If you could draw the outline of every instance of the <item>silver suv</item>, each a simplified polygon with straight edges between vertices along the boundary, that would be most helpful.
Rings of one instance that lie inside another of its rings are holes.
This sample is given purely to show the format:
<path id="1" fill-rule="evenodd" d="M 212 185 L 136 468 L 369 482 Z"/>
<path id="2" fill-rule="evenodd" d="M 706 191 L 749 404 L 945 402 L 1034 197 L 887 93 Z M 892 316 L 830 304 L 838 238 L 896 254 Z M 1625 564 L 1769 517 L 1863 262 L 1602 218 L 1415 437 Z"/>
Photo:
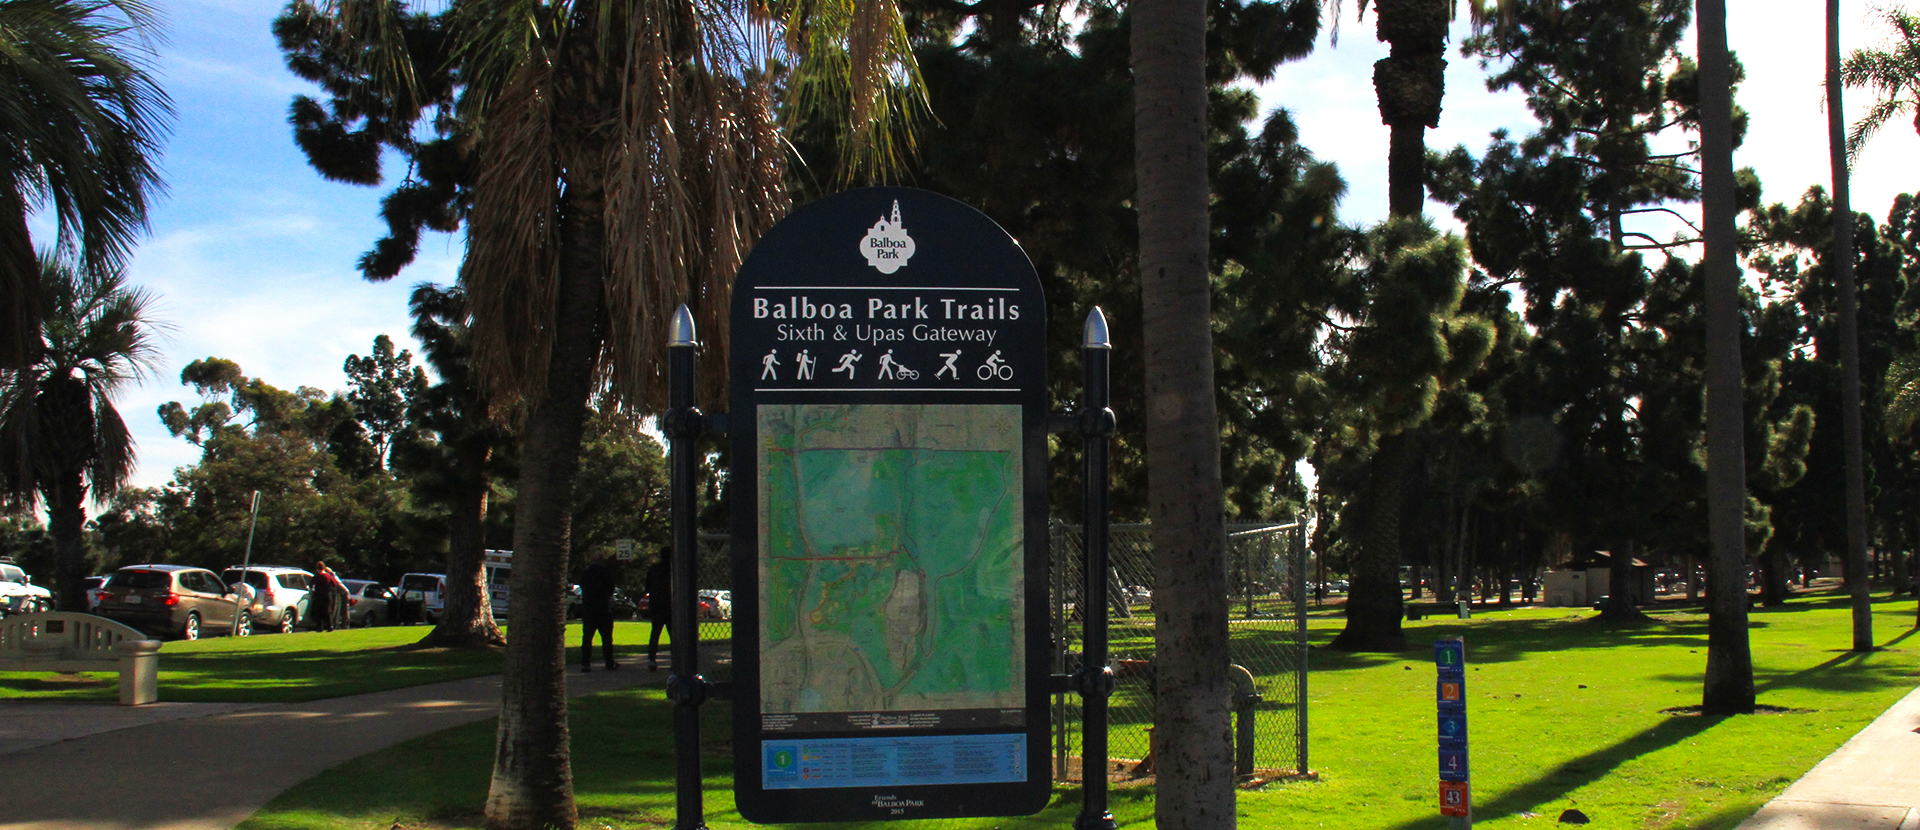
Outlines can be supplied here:
<path id="1" fill-rule="evenodd" d="M 251 608 L 253 624 L 257 627 L 291 634 L 307 615 L 313 575 L 304 569 L 275 566 L 231 566 L 222 573 L 222 580 L 229 585 L 237 585 L 243 581 L 254 589 L 255 595 Z"/>

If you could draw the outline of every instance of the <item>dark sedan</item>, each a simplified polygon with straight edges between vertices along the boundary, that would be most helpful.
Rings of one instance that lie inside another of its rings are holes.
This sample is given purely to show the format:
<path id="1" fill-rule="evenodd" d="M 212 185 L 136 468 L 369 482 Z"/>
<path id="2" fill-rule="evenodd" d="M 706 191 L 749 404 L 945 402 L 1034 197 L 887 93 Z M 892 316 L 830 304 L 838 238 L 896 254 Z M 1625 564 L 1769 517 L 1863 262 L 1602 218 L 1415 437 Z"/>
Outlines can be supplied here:
<path id="1" fill-rule="evenodd" d="M 192 640 L 211 633 L 246 635 L 251 631 L 251 618 L 239 607 L 233 592 L 213 571 L 178 565 L 149 564 L 124 567 L 112 574 L 100 590 L 97 614 L 152 633 Z"/>

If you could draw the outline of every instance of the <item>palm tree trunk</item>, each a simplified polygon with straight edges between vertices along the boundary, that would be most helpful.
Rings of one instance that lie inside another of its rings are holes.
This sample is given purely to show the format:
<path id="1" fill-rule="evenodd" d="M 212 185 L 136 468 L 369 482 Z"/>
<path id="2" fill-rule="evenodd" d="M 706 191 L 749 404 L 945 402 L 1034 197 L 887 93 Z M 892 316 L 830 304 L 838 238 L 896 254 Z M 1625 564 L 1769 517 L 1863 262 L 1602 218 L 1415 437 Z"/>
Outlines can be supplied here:
<path id="1" fill-rule="evenodd" d="M 1136 165 L 1143 317 L 1149 500 L 1157 584 L 1156 669 L 1156 821 L 1163 830 L 1199 830 L 1236 827 L 1228 678 L 1226 568 L 1218 415 L 1214 398 L 1208 263 L 1209 189 L 1206 146 L 1205 3 L 1201 0 L 1145 0 L 1134 5 L 1132 56 L 1135 81 Z"/>
<path id="2" fill-rule="evenodd" d="M 1421 216 L 1424 206 L 1424 129 L 1437 126 L 1444 94 L 1445 45 L 1451 10 L 1450 0 L 1375 0 L 1377 39 L 1390 44 L 1390 56 L 1375 63 L 1374 82 L 1382 122 L 1391 129 L 1388 165 L 1389 213 L 1396 217 Z"/>
<path id="3" fill-rule="evenodd" d="M 495 763 L 484 815 L 489 830 L 571 829 L 577 820 L 572 782 L 565 679 L 564 606 L 573 486 L 595 368 L 603 340 L 604 195 L 593 172 L 576 167 L 560 206 L 561 238 L 554 337 L 545 391 L 533 404 L 526 420 L 514 529 L 515 559 L 511 580 L 512 635 L 507 644 Z M 580 155 L 591 158 L 593 144 Z"/>
<path id="4" fill-rule="evenodd" d="M 48 513 L 48 534 L 52 541 L 55 555 L 57 609 L 85 613 L 87 609 L 85 580 L 88 568 L 85 555 L 84 536 L 85 515 L 83 506 L 86 490 L 79 469 L 56 474 L 40 488 Z"/>
<path id="5" fill-rule="evenodd" d="M 1399 577 L 1402 494 L 1412 459 L 1411 439 L 1403 432 L 1384 437 L 1369 464 L 1366 524 L 1353 563 L 1344 630 L 1330 643 L 1332 648 L 1345 651 L 1399 651 L 1407 646 L 1401 627 L 1404 606 Z"/>
<path id="6" fill-rule="evenodd" d="M 448 591 L 443 612 L 434 629 L 419 644 L 426 646 L 464 648 L 504 645 L 505 639 L 493 617 L 484 569 L 484 525 L 489 489 L 485 466 L 488 449 L 483 446 L 476 448 L 461 447 L 453 464 L 460 481 L 455 488 L 449 520 L 449 548 L 446 569 Z"/>
<path id="7" fill-rule="evenodd" d="M 27 365 L 39 341 L 38 325 L 42 316 L 41 301 L 40 270 L 27 222 L 28 207 L 18 192 L 9 189 L 0 194 L 0 370 Z"/>
<path id="8" fill-rule="evenodd" d="M 1744 527 L 1745 477 L 1743 447 L 1742 384 L 1739 345 L 1741 332 L 1736 251 L 1730 58 L 1727 46 L 1725 0 L 1698 0 L 1696 17 L 1700 81 L 1703 224 L 1705 250 L 1702 263 L 1706 312 L 1706 354 L 1709 541 L 1710 546 L 1708 656 L 1703 688 L 1703 712 L 1713 715 L 1751 713 L 1756 703 L 1748 628 Z"/>
<path id="9" fill-rule="evenodd" d="M 1856 651 L 1873 651 L 1870 586 L 1866 565 L 1868 545 L 1862 431 L 1860 363 L 1856 284 L 1854 271 L 1853 216 L 1850 206 L 1839 35 L 1839 0 L 1827 0 L 1826 86 L 1833 197 L 1833 250 L 1830 258 L 1835 269 L 1841 304 L 1839 317 L 1843 379 L 1842 413 L 1845 466 L 1847 554 L 1851 566 L 1848 584 L 1852 606 L 1852 648 Z"/>

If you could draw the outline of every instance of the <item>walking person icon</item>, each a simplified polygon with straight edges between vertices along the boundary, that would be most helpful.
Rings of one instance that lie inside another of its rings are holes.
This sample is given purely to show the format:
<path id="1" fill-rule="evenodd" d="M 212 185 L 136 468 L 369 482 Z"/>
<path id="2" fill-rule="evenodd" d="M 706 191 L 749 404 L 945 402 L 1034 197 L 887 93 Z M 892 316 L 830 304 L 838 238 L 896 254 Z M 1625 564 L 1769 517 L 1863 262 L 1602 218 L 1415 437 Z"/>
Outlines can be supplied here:
<path id="1" fill-rule="evenodd" d="M 813 370 L 817 361 L 809 355 L 809 351 L 804 349 L 795 356 L 797 369 L 796 380 L 808 380 L 814 377 Z"/>
<path id="2" fill-rule="evenodd" d="M 863 357 L 856 349 L 848 352 L 841 357 L 839 365 L 832 369 L 833 373 L 845 372 L 848 380 L 853 380 L 855 376 L 856 364 Z"/>
<path id="3" fill-rule="evenodd" d="M 770 350 L 762 359 L 763 371 L 761 377 L 762 380 L 771 379 L 777 380 L 778 376 L 775 368 L 779 363 L 776 354 L 777 350 Z"/>
<path id="4" fill-rule="evenodd" d="M 878 379 L 891 379 L 895 377 L 895 371 L 898 370 L 900 379 L 911 379 L 908 373 L 912 371 L 892 357 L 894 351 L 890 349 L 879 358 Z"/>
<path id="5" fill-rule="evenodd" d="M 963 352 L 957 349 L 954 353 L 939 353 L 939 357 L 945 358 L 942 368 L 936 372 L 936 379 L 951 373 L 953 380 L 961 380 L 957 368 L 957 361 Z"/>

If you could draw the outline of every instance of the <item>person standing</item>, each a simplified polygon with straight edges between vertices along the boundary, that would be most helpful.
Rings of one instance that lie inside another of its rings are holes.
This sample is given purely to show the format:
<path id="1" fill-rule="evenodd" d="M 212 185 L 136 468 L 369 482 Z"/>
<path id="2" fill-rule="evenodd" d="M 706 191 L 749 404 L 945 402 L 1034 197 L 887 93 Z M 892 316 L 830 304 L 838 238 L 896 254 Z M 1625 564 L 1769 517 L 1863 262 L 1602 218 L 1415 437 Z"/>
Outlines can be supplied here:
<path id="1" fill-rule="evenodd" d="M 672 583 L 670 567 L 671 548 L 662 547 L 656 560 L 646 573 L 644 586 L 648 605 L 647 616 L 652 623 L 648 651 L 648 671 L 658 671 L 658 648 L 662 630 L 668 626 L 671 620 L 671 587 Z"/>
<path id="2" fill-rule="evenodd" d="M 311 609 L 317 631 L 332 631 L 341 626 L 338 621 L 345 616 L 347 602 L 347 592 L 344 584 L 324 561 L 317 561 L 315 575 L 313 595 L 320 607 Z"/>
<path id="3" fill-rule="evenodd" d="M 616 580 L 603 552 L 595 552 L 580 577 L 579 583 L 582 593 L 582 644 L 581 648 L 582 672 L 591 672 L 592 648 L 596 631 L 600 636 L 605 668 L 612 671 L 620 667 L 615 661 L 612 641 L 613 621 L 612 599 L 615 589 Z"/>

